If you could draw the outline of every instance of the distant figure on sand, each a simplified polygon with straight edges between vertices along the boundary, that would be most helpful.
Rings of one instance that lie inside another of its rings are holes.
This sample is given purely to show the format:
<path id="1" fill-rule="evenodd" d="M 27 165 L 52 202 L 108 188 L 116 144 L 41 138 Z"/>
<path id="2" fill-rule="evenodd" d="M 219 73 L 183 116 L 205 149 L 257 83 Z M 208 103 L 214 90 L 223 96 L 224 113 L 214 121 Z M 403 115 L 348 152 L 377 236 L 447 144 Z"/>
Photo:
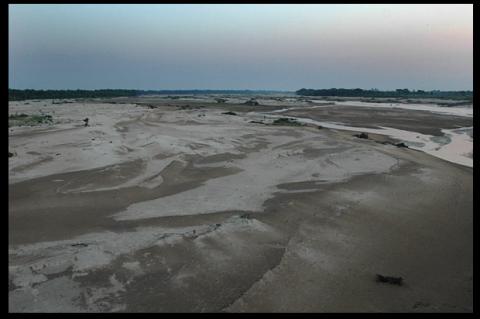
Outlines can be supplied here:
<path id="1" fill-rule="evenodd" d="M 86 118 L 83 120 L 85 123 L 85 127 L 88 127 L 89 125 L 89 120 L 90 119 Z"/>

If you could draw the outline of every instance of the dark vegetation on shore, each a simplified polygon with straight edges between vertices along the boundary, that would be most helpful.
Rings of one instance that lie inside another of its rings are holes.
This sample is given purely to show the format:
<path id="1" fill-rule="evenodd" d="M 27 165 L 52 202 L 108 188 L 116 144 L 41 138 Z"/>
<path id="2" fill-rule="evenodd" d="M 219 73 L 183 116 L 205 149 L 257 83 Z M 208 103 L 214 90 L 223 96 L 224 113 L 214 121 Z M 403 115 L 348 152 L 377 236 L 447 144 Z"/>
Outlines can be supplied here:
<path id="1" fill-rule="evenodd" d="M 355 89 L 334 88 L 330 89 L 307 89 L 303 88 L 295 92 L 297 95 L 306 96 L 327 96 L 350 97 L 373 97 L 396 98 L 431 98 L 473 100 L 473 91 L 441 91 L 437 90 L 429 91 L 420 90 L 398 89 L 394 91 L 382 91 L 374 89 L 371 90 Z"/>
<path id="2" fill-rule="evenodd" d="M 12 101 L 36 99 L 59 99 L 82 98 L 104 98 L 123 97 L 147 95 L 178 94 L 241 94 L 245 95 L 250 94 L 263 94 L 286 93 L 292 93 L 290 92 L 251 90 L 138 90 L 116 89 L 88 90 L 37 90 L 27 89 L 23 90 L 13 89 L 9 89 L 9 100 Z"/>
<path id="3" fill-rule="evenodd" d="M 296 120 L 297 119 L 291 118 L 281 118 L 274 120 L 272 124 L 275 125 L 280 125 L 297 126 L 303 126 L 305 125 L 301 123 Z"/>
<path id="4" fill-rule="evenodd" d="M 109 89 L 101 90 L 33 90 L 27 89 L 25 90 L 9 89 L 9 100 L 12 101 L 20 100 L 39 99 L 57 99 L 80 98 L 105 98 L 129 96 L 136 96 L 138 91 L 134 90 L 113 90 Z"/>

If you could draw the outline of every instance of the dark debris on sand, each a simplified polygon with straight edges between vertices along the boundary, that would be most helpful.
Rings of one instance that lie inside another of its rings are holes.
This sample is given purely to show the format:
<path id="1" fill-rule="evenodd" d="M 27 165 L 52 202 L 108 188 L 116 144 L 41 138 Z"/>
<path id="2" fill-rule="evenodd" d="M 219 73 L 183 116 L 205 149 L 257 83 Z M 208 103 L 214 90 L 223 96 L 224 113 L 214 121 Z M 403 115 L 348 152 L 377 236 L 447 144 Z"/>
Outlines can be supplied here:
<path id="1" fill-rule="evenodd" d="M 369 138 L 368 135 L 368 134 L 361 132 L 363 133 L 357 134 L 352 135 L 356 137 L 358 138 L 367 139 Z"/>

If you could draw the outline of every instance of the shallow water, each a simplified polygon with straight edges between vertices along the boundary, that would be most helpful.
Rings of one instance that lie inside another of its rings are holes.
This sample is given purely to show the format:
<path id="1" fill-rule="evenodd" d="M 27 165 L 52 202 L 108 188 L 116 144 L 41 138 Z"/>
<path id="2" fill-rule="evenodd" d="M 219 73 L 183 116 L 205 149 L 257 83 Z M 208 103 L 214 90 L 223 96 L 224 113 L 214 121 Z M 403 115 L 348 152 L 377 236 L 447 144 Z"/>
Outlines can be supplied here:
<path id="1" fill-rule="evenodd" d="M 369 133 L 383 135 L 403 141 L 408 146 L 413 149 L 419 150 L 442 159 L 469 167 L 473 167 L 473 159 L 471 155 L 473 152 L 473 139 L 469 134 L 473 127 L 460 128 L 451 130 L 443 129 L 444 136 L 437 137 L 412 131 L 401 130 L 389 127 L 381 127 L 378 129 L 347 126 L 342 123 L 323 122 L 317 121 L 307 118 L 302 118 L 290 116 L 288 118 L 295 118 L 298 122 L 317 125 L 327 128 Z M 254 116 L 258 115 L 265 116 L 269 118 L 279 118 L 283 116 L 260 113 L 253 112 L 248 114 Z"/>
<path id="2" fill-rule="evenodd" d="M 437 113 L 448 114 L 459 116 L 472 117 L 473 115 L 473 107 L 442 107 L 435 104 L 420 104 L 388 103 L 377 103 L 357 101 L 336 101 L 335 104 L 338 105 L 343 105 L 365 107 L 393 108 L 400 108 L 404 109 L 415 110 L 428 111 Z"/>

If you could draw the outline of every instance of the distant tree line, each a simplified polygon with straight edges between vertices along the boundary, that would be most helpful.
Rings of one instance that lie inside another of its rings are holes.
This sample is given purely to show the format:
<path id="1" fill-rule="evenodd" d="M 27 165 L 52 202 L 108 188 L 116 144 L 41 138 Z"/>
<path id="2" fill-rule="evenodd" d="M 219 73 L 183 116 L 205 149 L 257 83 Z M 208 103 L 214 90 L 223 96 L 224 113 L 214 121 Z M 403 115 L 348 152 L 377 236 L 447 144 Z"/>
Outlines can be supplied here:
<path id="1" fill-rule="evenodd" d="M 253 94 L 264 94 L 287 93 L 293 93 L 285 91 L 265 90 L 206 90 L 197 89 L 193 90 L 146 90 L 136 91 L 143 95 L 153 95 L 162 94 L 183 95 L 187 94 L 191 95 L 200 94 L 246 94 L 244 95 Z"/>
<path id="2" fill-rule="evenodd" d="M 175 95 L 215 94 L 241 94 L 245 95 L 252 94 L 260 94 L 291 93 L 284 91 L 260 90 L 139 90 L 117 89 L 83 90 L 39 90 L 27 89 L 23 90 L 15 89 L 9 89 L 9 100 L 13 101 L 18 100 L 43 99 L 64 99 L 87 98 L 100 98 L 127 97 L 145 95 L 160 95 L 164 94 Z M 391 98 L 395 97 L 412 98 L 428 97 L 433 98 L 473 99 L 473 91 L 441 91 L 437 90 L 429 91 L 418 90 L 400 89 L 393 91 L 381 91 L 376 89 L 364 90 L 359 88 L 353 89 L 336 88 L 326 89 L 308 89 L 302 88 L 294 93 L 303 96 L 327 96 L 350 97 L 382 97 Z"/>
<path id="3" fill-rule="evenodd" d="M 27 89 L 23 90 L 15 89 L 9 89 L 9 100 L 12 101 L 19 100 L 42 99 L 63 99 L 86 98 L 101 98 L 124 97 L 144 95 L 171 94 L 261 94 L 278 93 L 281 91 L 241 90 L 137 90 L 115 89 L 85 90 L 39 90 Z"/>
<path id="4" fill-rule="evenodd" d="M 110 89 L 94 90 L 35 90 L 29 89 L 23 90 L 13 89 L 9 89 L 9 100 L 13 101 L 16 100 L 43 99 L 59 99 L 82 98 L 106 98 L 126 96 L 134 96 L 138 95 L 137 90 Z"/>
<path id="5" fill-rule="evenodd" d="M 381 91 L 376 89 L 364 90 L 359 88 L 353 89 L 336 88 L 326 89 L 307 89 L 303 88 L 295 92 L 297 95 L 306 96 L 327 96 L 350 97 L 386 97 L 390 98 L 392 97 L 415 98 L 425 97 L 436 98 L 456 98 L 458 99 L 462 98 L 469 99 L 473 98 L 473 91 L 444 91 L 436 90 L 428 91 L 420 90 L 398 89 L 394 91 Z"/>

